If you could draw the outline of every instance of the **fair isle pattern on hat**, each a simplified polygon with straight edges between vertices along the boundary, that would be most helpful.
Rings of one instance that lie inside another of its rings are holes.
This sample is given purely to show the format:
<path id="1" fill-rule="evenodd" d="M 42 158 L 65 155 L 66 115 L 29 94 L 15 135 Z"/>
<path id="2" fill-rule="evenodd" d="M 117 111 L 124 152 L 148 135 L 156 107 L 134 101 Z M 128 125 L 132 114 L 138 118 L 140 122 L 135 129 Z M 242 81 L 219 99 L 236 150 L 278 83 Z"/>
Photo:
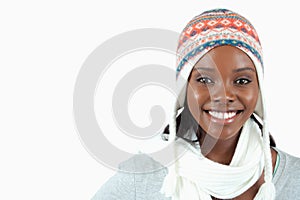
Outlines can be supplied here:
<path id="1" fill-rule="evenodd" d="M 202 55 L 211 49 L 217 46 L 226 45 L 236 46 L 244 51 L 248 54 L 252 54 L 258 60 L 262 67 L 263 64 L 262 59 L 262 50 L 258 36 L 253 26 L 248 20 L 237 14 L 229 10 L 223 9 L 217 9 L 205 12 L 197 16 L 190 21 L 181 33 L 177 50 L 177 77 L 188 61 L 194 58 L 198 60 L 198 56 Z"/>

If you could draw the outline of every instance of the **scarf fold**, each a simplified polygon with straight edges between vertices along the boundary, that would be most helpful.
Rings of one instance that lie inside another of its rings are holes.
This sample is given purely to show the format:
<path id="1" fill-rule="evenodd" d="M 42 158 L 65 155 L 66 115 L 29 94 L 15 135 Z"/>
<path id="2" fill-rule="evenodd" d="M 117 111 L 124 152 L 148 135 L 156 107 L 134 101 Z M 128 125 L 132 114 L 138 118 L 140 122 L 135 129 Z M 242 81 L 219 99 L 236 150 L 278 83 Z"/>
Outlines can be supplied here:
<path id="1" fill-rule="evenodd" d="M 184 147 L 186 151 L 176 161 L 173 165 L 169 167 L 169 172 L 164 181 L 161 191 L 163 193 L 168 197 L 172 197 L 172 200 L 180 200 L 184 199 L 195 200 L 211 200 L 211 196 L 222 199 L 230 199 L 238 196 L 247 191 L 250 187 L 256 183 L 262 174 L 264 166 L 263 141 L 261 135 L 261 130 L 251 117 L 245 124 L 242 130 L 234 155 L 230 164 L 228 165 L 223 165 L 208 159 L 202 155 L 200 149 L 197 149 L 189 143 L 179 137 L 173 144 L 176 152 L 180 148 Z M 273 183 L 265 183 L 258 193 L 255 199 L 270 200 L 265 198 L 261 194 L 261 190 L 266 190 L 267 193 L 275 191 Z"/>

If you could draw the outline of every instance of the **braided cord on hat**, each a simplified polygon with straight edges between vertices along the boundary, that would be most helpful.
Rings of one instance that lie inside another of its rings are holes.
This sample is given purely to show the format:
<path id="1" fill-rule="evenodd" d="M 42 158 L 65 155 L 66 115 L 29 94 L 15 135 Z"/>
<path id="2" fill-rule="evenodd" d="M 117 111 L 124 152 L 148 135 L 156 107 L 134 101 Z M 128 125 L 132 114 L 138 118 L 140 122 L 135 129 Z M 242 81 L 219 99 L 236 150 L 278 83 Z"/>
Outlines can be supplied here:
<path id="1" fill-rule="evenodd" d="M 269 129 L 267 121 L 266 102 L 264 95 L 261 95 L 261 100 L 263 105 L 263 130 L 262 128 L 263 134 L 263 147 L 265 164 L 264 171 L 264 181 L 265 181 L 261 186 L 257 194 L 254 199 L 255 200 L 274 200 L 276 195 L 276 192 L 274 184 L 272 181 L 273 175 L 272 157 L 271 153 L 270 144 Z M 265 94 L 264 92 L 263 77 L 263 73 L 261 68 L 257 68 L 257 73 L 260 85 L 259 84 L 261 94 Z"/>

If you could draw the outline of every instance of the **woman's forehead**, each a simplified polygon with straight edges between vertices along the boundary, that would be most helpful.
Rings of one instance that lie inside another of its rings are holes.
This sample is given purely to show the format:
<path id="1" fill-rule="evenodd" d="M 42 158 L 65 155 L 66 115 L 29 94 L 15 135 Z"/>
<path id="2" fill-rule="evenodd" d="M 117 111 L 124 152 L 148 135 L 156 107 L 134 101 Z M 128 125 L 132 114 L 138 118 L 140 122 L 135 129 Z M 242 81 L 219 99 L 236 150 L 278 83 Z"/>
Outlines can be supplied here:
<path id="1" fill-rule="evenodd" d="M 208 70 L 212 70 L 222 68 L 229 68 L 233 70 L 238 70 L 238 68 L 251 68 L 255 71 L 256 71 L 255 66 L 249 56 L 243 51 L 236 47 L 235 47 L 227 45 L 225 46 L 221 46 L 214 48 L 208 52 L 202 57 L 199 60 L 193 68 L 193 70 L 200 69 Z"/>

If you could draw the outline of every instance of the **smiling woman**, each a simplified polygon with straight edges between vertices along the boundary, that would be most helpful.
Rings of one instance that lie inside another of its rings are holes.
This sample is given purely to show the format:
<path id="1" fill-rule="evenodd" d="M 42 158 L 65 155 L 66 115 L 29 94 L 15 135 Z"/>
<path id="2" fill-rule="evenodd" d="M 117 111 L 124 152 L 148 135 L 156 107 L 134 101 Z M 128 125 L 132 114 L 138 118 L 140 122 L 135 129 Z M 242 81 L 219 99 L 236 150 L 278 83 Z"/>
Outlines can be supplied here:
<path id="1" fill-rule="evenodd" d="M 165 136 L 173 146 L 175 154 L 181 149 L 185 150 L 184 154 L 174 158 L 175 162 L 167 168 L 163 167 L 159 168 L 160 165 L 146 156 L 132 159 L 122 165 L 135 169 L 156 166 L 156 170 L 151 173 L 133 174 L 119 173 L 114 177 L 95 195 L 94 199 L 165 199 L 180 200 L 186 199 L 193 200 L 230 199 L 243 200 L 279 200 L 300 199 L 300 160 L 276 148 L 275 143 L 268 131 L 267 115 L 264 96 L 262 51 L 259 39 L 253 26 L 249 21 L 237 13 L 224 9 L 216 9 L 207 11 L 193 18 L 182 31 L 179 41 L 177 52 L 177 85 L 180 91 L 174 107 L 174 113 L 169 125 L 165 130 Z"/>

